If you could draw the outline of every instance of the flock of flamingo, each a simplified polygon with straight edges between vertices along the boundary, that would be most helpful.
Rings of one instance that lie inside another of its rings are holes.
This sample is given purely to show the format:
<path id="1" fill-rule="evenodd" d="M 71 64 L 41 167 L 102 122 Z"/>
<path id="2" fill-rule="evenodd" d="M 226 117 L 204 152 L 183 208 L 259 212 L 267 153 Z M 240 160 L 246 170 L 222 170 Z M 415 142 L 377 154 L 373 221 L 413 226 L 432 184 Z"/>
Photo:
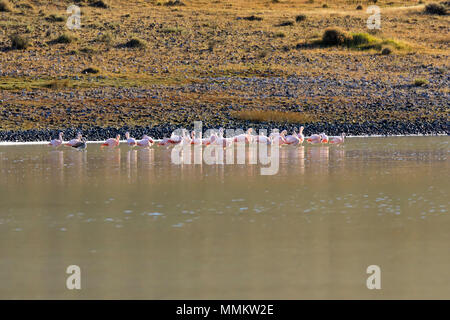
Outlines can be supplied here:
<path id="1" fill-rule="evenodd" d="M 145 135 L 139 140 L 132 138 L 128 132 L 125 134 L 126 138 L 126 144 L 131 147 L 141 147 L 148 148 L 155 144 L 159 146 L 168 146 L 180 144 L 203 145 L 214 145 L 228 147 L 236 143 L 251 144 L 249 143 L 270 144 L 278 142 L 279 146 L 288 145 L 301 145 L 305 140 L 303 133 L 303 126 L 297 131 L 295 128 L 291 135 L 288 135 L 286 130 L 279 132 L 272 132 L 269 136 L 261 134 L 254 136 L 252 128 L 248 129 L 246 133 L 240 134 L 230 138 L 223 137 L 224 132 L 223 128 L 218 129 L 218 133 L 214 132 L 207 138 L 199 138 L 195 137 L 195 131 L 192 131 L 190 135 L 186 134 L 186 130 L 182 130 L 182 135 L 177 135 L 172 133 L 171 137 L 158 140 Z M 83 150 L 87 148 L 86 140 L 79 132 L 77 137 L 64 143 L 62 131 L 57 139 L 51 140 L 49 145 L 54 147 L 65 146 L 72 147 L 79 150 Z M 341 136 L 329 137 L 324 133 L 310 135 L 312 136 L 306 138 L 306 142 L 312 144 L 341 144 L 344 142 L 345 134 L 341 134 Z M 101 144 L 101 148 L 106 147 L 114 148 L 120 145 L 120 136 L 119 134 L 114 138 L 110 138 Z"/>

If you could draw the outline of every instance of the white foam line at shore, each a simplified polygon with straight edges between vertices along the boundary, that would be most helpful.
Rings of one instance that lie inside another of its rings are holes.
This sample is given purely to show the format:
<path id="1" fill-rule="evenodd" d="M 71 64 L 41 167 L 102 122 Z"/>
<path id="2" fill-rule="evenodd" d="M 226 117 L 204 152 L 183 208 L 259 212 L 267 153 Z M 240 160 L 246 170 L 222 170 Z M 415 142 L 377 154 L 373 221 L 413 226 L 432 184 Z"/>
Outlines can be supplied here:
<path id="1" fill-rule="evenodd" d="M 411 134 L 409 135 L 366 135 L 350 136 L 346 136 L 346 140 L 348 138 L 379 138 L 400 137 L 421 137 L 444 136 L 449 136 L 446 134 L 431 134 L 427 135 L 419 134 Z M 50 142 L 49 141 L 45 141 L 23 142 L 11 142 L 5 141 L 7 142 L 0 142 L 0 146 L 6 146 L 27 145 L 46 145 Z M 100 144 L 104 142 L 105 141 L 87 141 L 88 144 Z M 163 140 L 161 139 L 154 139 L 155 144 L 161 141 Z M 126 140 L 121 140 L 120 143 L 126 143 Z M 305 139 L 307 138 L 309 137 L 305 137 Z"/>

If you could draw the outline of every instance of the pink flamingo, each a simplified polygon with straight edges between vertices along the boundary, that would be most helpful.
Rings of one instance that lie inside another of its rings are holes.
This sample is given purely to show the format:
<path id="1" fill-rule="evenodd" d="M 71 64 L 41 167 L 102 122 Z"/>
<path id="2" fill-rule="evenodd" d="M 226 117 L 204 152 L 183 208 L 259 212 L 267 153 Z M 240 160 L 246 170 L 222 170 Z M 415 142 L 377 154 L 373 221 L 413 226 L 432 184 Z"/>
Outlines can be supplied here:
<path id="1" fill-rule="evenodd" d="M 324 133 L 319 134 L 321 135 L 321 143 L 328 143 L 329 139 L 328 136 Z"/>
<path id="2" fill-rule="evenodd" d="M 63 144 L 63 132 L 61 132 L 59 133 L 59 137 L 58 139 L 54 139 L 49 142 L 51 143 L 47 144 L 53 147 L 58 147 Z"/>
<path id="3" fill-rule="evenodd" d="M 268 138 L 266 135 L 261 134 L 255 137 L 255 141 L 260 144 L 265 144 L 269 145 L 273 142 L 272 141 L 269 136 Z"/>
<path id="4" fill-rule="evenodd" d="M 153 145 L 154 141 L 152 138 L 144 134 L 142 138 L 143 139 L 136 142 L 138 146 L 143 147 L 149 147 Z"/>
<path id="5" fill-rule="evenodd" d="M 286 136 L 285 139 L 286 142 L 285 143 L 289 145 L 298 145 L 300 142 L 300 140 L 297 135 L 295 129 L 292 135 L 290 135 Z"/>
<path id="6" fill-rule="evenodd" d="M 125 134 L 127 141 L 128 146 L 133 147 L 137 145 L 137 143 L 135 139 L 130 137 L 130 136 L 129 132 L 126 132 Z"/>
<path id="7" fill-rule="evenodd" d="M 303 143 L 305 138 L 303 134 L 304 127 L 302 125 L 299 130 L 299 133 L 297 135 L 300 141 L 300 143 Z"/>
<path id="8" fill-rule="evenodd" d="M 191 138 L 190 143 L 194 145 L 201 145 L 203 139 L 197 138 L 195 136 L 195 131 L 192 131 L 191 134 Z"/>
<path id="9" fill-rule="evenodd" d="M 117 138 L 110 138 L 105 141 L 106 142 L 102 144 L 101 147 L 103 147 L 105 146 L 113 148 L 114 147 L 119 146 L 120 142 L 120 136 L 119 134 L 115 137 Z"/>
<path id="10" fill-rule="evenodd" d="M 272 138 L 272 143 L 278 143 L 279 146 L 281 146 L 284 144 L 286 144 L 286 141 L 285 136 L 287 132 L 288 131 L 284 130 L 281 133 L 281 134 L 278 132 L 272 132 L 270 135 L 271 140 Z"/>
<path id="11" fill-rule="evenodd" d="M 252 135 L 253 129 L 251 128 L 249 128 L 245 134 L 241 134 L 234 137 L 233 140 L 234 143 L 242 143 L 249 144 L 251 143 L 253 139 Z"/>
<path id="12" fill-rule="evenodd" d="M 181 143 L 183 139 L 183 137 L 182 136 L 176 135 L 172 133 L 171 137 L 168 140 L 169 143 L 174 145 L 177 144 Z"/>
<path id="13" fill-rule="evenodd" d="M 233 143 L 234 139 L 229 138 L 225 138 L 223 137 L 224 129 L 222 128 L 219 129 L 219 135 L 217 136 L 213 136 L 215 137 L 211 143 L 212 144 L 219 145 L 225 148 L 226 147 L 230 146 Z"/>
<path id="14" fill-rule="evenodd" d="M 71 147 L 79 143 L 80 141 L 81 143 L 82 135 L 83 134 L 79 133 L 77 134 L 77 138 L 71 140 L 64 144 L 65 146 L 69 146 Z"/>
<path id="15" fill-rule="evenodd" d="M 316 134 L 314 134 L 308 138 L 307 141 L 309 143 L 314 144 L 321 143 L 322 137 L 323 136 Z"/>
<path id="16" fill-rule="evenodd" d="M 205 145 L 209 145 L 213 143 L 218 137 L 216 133 L 214 132 L 207 138 L 203 138 L 202 140 L 202 144 Z"/>
<path id="17" fill-rule="evenodd" d="M 345 133 L 342 133 L 341 136 L 335 137 L 331 137 L 329 143 L 332 144 L 340 144 L 344 143 L 345 135 Z"/>

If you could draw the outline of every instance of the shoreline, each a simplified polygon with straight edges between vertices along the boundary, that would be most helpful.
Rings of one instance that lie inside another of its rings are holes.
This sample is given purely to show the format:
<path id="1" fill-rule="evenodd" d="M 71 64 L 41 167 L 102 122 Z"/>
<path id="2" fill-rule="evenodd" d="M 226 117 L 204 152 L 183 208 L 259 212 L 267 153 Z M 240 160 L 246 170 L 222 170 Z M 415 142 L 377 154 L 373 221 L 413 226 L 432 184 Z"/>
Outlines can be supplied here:
<path id="1" fill-rule="evenodd" d="M 332 123 L 294 124 L 257 123 L 245 122 L 234 123 L 234 126 L 225 124 L 219 124 L 211 128 L 203 128 L 203 132 L 209 129 L 217 129 L 222 126 L 225 129 L 241 129 L 245 131 L 250 127 L 257 131 L 264 129 L 269 133 L 272 129 L 277 128 L 281 131 L 286 129 L 289 133 L 302 125 L 305 127 L 305 135 L 308 136 L 315 133 L 325 132 L 328 136 L 337 136 L 344 132 L 349 137 L 369 137 L 373 136 L 377 137 L 396 136 L 424 136 L 449 135 L 448 122 L 433 121 L 435 122 L 414 122 L 410 123 L 398 122 L 383 122 L 379 123 L 371 122 L 367 122 L 360 124 Z M 111 127 L 73 128 L 36 130 L 38 129 L 22 130 L 0 131 L 0 144 L 11 143 L 44 143 L 56 138 L 61 130 L 64 134 L 64 138 L 68 140 L 76 136 L 77 132 L 81 132 L 87 139 L 90 143 L 103 141 L 108 138 L 115 137 L 118 133 L 123 137 L 128 130 L 131 136 L 139 139 L 144 133 L 155 139 L 161 139 L 165 137 L 170 137 L 171 133 L 176 129 L 185 128 L 190 131 L 193 130 L 193 123 L 185 126 L 178 126 L 172 125 L 160 126 L 136 127 L 132 128 L 128 127 L 115 128 Z"/>

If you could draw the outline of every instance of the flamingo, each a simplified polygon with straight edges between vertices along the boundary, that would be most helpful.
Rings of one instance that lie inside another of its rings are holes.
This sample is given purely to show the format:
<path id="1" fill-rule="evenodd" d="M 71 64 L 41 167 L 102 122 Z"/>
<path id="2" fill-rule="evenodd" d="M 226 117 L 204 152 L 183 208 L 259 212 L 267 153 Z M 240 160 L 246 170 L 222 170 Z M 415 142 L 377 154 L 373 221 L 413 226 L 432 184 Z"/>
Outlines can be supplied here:
<path id="1" fill-rule="evenodd" d="M 233 138 L 233 142 L 237 143 L 239 142 L 243 143 L 242 142 L 246 144 L 250 144 L 252 141 L 252 135 L 253 129 L 251 128 L 249 128 L 245 134 L 241 134 L 236 136 Z"/>
<path id="2" fill-rule="evenodd" d="M 274 141 L 278 142 L 278 145 L 281 146 L 284 144 L 286 144 L 286 141 L 285 136 L 287 132 L 288 131 L 284 130 L 281 133 L 281 134 L 278 132 L 273 132 L 270 134 L 271 140 L 272 138 L 272 143 L 276 142 Z"/>
<path id="3" fill-rule="evenodd" d="M 305 138 L 303 134 L 304 127 L 302 125 L 299 130 L 299 133 L 297 135 L 300 141 L 300 143 L 303 143 L 304 142 L 304 138 Z"/>
<path id="4" fill-rule="evenodd" d="M 335 137 L 331 137 L 329 143 L 332 144 L 342 144 L 344 141 L 345 137 L 345 133 L 342 133 L 341 136 Z"/>
<path id="5" fill-rule="evenodd" d="M 126 132 L 125 134 L 127 141 L 128 146 L 133 147 L 137 145 L 137 143 L 135 139 L 130 137 L 130 136 L 129 132 Z"/>
<path id="6" fill-rule="evenodd" d="M 137 141 L 136 144 L 141 147 L 151 147 L 149 146 L 153 145 L 154 141 L 152 138 L 144 134 L 142 138 L 142 140 Z"/>
<path id="7" fill-rule="evenodd" d="M 286 142 L 285 143 L 289 145 L 298 145 L 300 142 L 300 140 L 296 133 L 295 129 L 292 135 L 290 135 L 286 136 L 285 139 Z"/>
<path id="8" fill-rule="evenodd" d="M 163 138 L 159 143 L 158 141 L 158 145 L 161 146 L 166 146 L 170 144 L 170 138 Z"/>
<path id="9" fill-rule="evenodd" d="M 197 138 L 195 136 L 195 131 L 192 131 L 191 134 L 191 138 L 190 143 L 194 145 L 201 145 L 203 139 Z"/>
<path id="10" fill-rule="evenodd" d="M 202 140 L 202 144 L 205 145 L 209 145 L 213 143 L 217 138 L 217 134 L 214 132 L 207 138 L 203 138 Z"/>
<path id="11" fill-rule="evenodd" d="M 70 147 L 80 142 L 81 142 L 82 136 L 83 135 L 79 132 L 77 135 L 77 138 L 71 140 L 64 144 L 66 146 L 70 146 Z"/>
<path id="12" fill-rule="evenodd" d="M 58 147 L 63 144 L 63 132 L 61 132 L 59 133 L 59 137 L 58 139 L 54 139 L 49 142 L 51 143 L 47 144 L 53 147 Z"/>
<path id="13" fill-rule="evenodd" d="M 257 136 L 256 135 L 255 140 L 257 143 L 270 145 L 272 142 L 272 141 L 269 136 L 268 138 L 266 135 L 261 134 Z"/>
<path id="14" fill-rule="evenodd" d="M 219 135 L 214 138 L 212 142 L 211 140 L 211 144 L 218 145 L 224 147 L 224 148 L 229 146 L 233 143 L 234 139 L 228 138 L 224 138 L 223 135 L 224 131 L 223 128 L 220 128 L 219 131 Z"/>
<path id="15" fill-rule="evenodd" d="M 314 144 L 321 143 L 322 139 L 322 135 L 314 134 L 308 138 L 307 141 L 309 143 Z"/>
<path id="16" fill-rule="evenodd" d="M 119 134 L 115 137 L 117 138 L 110 138 L 105 141 L 106 142 L 102 144 L 101 147 L 107 146 L 108 147 L 113 147 L 111 148 L 118 146 L 120 143 L 120 136 Z"/>
<path id="17" fill-rule="evenodd" d="M 77 144 L 72 145 L 72 147 L 78 150 L 85 150 L 87 147 L 86 139 L 83 137 L 80 142 L 76 143 Z"/>
<path id="18" fill-rule="evenodd" d="M 323 133 L 320 134 L 321 138 L 321 143 L 328 143 L 329 139 L 327 135 L 323 132 Z"/>
<path id="19" fill-rule="evenodd" d="M 174 145 L 177 144 L 181 143 L 183 139 L 183 137 L 178 135 L 176 135 L 172 133 L 171 137 L 168 140 L 169 143 Z M 183 132 L 184 134 L 184 131 Z"/>

